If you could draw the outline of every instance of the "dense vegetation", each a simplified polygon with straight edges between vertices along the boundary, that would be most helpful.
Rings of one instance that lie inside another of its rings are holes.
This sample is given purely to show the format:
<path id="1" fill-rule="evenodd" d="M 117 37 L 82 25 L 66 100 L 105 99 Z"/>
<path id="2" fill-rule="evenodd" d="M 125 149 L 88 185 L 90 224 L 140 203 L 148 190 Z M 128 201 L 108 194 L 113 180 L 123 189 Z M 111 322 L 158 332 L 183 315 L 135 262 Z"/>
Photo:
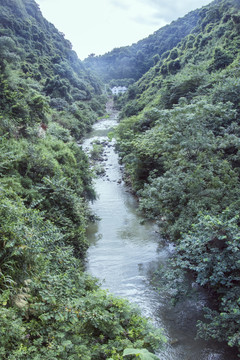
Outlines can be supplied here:
<path id="1" fill-rule="evenodd" d="M 94 121 L 105 113 L 105 98 L 102 94 L 101 84 L 83 65 L 71 49 L 71 44 L 50 24 L 42 16 L 34 0 L 0 0 L 0 193 L 0 358 L 12 360 L 49 359 L 121 359 L 135 348 L 150 356 L 146 349 L 152 350 L 162 342 L 162 336 L 153 331 L 144 319 L 128 304 L 101 291 L 95 280 L 83 273 L 83 260 L 88 245 L 85 234 L 87 223 L 92 216 L 88 208 L 88 201 L 95 198 L 88 159 L 76 141 L 81 139 Z"/>
<path id="2" fill-rule="evenodd" d="M 162 54 L 171 49 L 179 43 L 179 41 L 189 34 L 195 27 L 199 19 L 198 10 L 188 14 L 184 17 L 172 22 L 171 24 L 161 28 L 147 38 L 140 41 L 133 45 L 119 48 L 117 48 L 101 56 L 96 56 L 92 54 L 84 60 L 84 65 L 93 71 L 103 80 L 113 86 L 116 85 L 128 85 L 137 80 L 155 64 L 157 63 Z"/>
<path id="3" fill-rule="evenodd" d="M 120 124 L 117 131 L 119 152 L 125 165 L 126 177 L 139 198 L 140 209 L 149 217 L 158 221 L 163 234 L 176 242 L 175 265 L 194 274 L 198 284 L 207 288 L 211 292 L 214 306 L 206 312 L 206 323 L 199 323 L 199 334 L 204 337 L 227 341 L 230 346 L 240 346 L 239 326 L 240 322 L 240 244 L 239 239 L 240 157 L 240 66 L 240 5 L 238 0 L 218 0 L 198 11 L 199 20 L 194 30 L 171 49 L 163 54 L 157 64 L 153 67 L 137 82 L 130 87 L 128 92 L 117 99 L 117 105 L 122 108 Z"/>

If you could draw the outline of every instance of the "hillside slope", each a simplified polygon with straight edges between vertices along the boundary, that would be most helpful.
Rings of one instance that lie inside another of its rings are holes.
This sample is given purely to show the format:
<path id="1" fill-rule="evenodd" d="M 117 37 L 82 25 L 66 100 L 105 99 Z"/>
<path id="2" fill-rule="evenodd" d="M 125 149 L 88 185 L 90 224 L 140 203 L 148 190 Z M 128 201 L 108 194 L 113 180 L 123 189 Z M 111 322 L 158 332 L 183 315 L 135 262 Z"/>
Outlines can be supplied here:
<path id="1" fill-rule="evenodd" d="M 96 73 L 103 81 L 107 82 L 115 80 L 115 84 L 127 84 L 132 81 L 136 81 L 154 65 L 162 54 L 175 46 L 185 37 L 195 29 L 199 19 L 199 10 L 195 10 L 185 16 L 158 30 L 147 38 L 140 41 L 133 45 L 119 48 L 117 48 L 101 56 L 90 56 L 84 60 L 84 65 Z"/>
<path id="2" fill-rule="evenodd" d="M 101 94 L 101 83 L 88 71 L 86 71 L 82 63 L 77 57 L 76 53 L 72 49 L 71 43 L 51 24 L 46 21 L 42 16 L 38 6 L 34 1 L 22 0 L 24 1 L 10 0 L 11 1 L 0 0 L 0 7 L 1 64 L 2 73 L 5 77 L 9 74 L 5 70 L 6 65 L 9 64 L 12 74 L 11 79 L 8 83 L 16 92 L 20 93 L 25 91 L 29 95 L 24 95 L 25 100 L 21 99 L 20 94 L 16 95 L 16 99 L 11 98 L 13 109 L 9 103 L 9 99 L 4 98 L 4 77 L 2 77 L 1 88 L 1 105 L 6 115 L 6 108 L 10 115 L 17 117 L 25 122 L 29 115 L 27 109 L 31 104 L 31 95 L 33 96 L 40 93 L 44 96 L 48 96 L 47 102 L 54 110 L 70 112 L 69 120 L 76 127 L 75 136 L 81 137 L 89 126 L 89 118 L 96 119 L 95 111 L 102 115 L 104 111 L 103 101 L 99 97 Z M 11 112 L 18 103 L 26 101 L 29 97 L 27 105 L 26 102 L 21 108 L 25 107 L 27 113 L 15 111 L 14 115 Z M 8 101 L 8 107 L 4 106 Z M 89 116 L 85 115 L 89 112 Z"/>
<path id="3" fill-rule="evenodd" d="M 83 65 L 71 49 L 71 45 L 55 27 L 44 19 L 34 0 L 0 0 L 0 189 L 0 358 L 21 360 L 72 359 L 99 360 L 104 358 L 123 359 L 124 348 L 142 347 L 150 350 L 162 343 L 163 337 L 152 330 L 144 319 L 128 304 L 107 294 L 98 287 L 96 280 L 83 273 L 83 261 L 88 245 L 86 237 L 86 227 L 92 217 L 88 205 L 89 200 L 95 197 L 92 182 L 93 175 L 87 157 L 77 143 L 90 128 L 92 123 L 105 112 L 105 97 L 101 95 L 101 84 Z"/>
<path id="4" fill-rule="evenodd" d="M 198 24 L 193 32 L 184 38 L 177 46 L 162 56 L 159 62 L 146 73 L 140 80 L 130 87 L 128 92 L 118 99 L 118 106 L 122 105 L 122 119 L 117 131 L 119 151 L 125 165 L 128 180 L 139 197 L 141 210 L 148 216 L 157 221 L 163 234 L 176 242 L 175 265 L 195 274 L 196 282 L 210 290 L 213 296 L 214 310 L 208 310 L 206 323 L 199 323 L 199 335 L 225 341 L 232 345 L 240 346 L 239 334 L 240 316 L 239 300 L 240 296 L 239 278 L 240 274 L 239 214 L 240 176 L 239 168 L 240 162 L 240 79 L 240 3 L 236 0 L 216 1 L 200 10 Z"/>

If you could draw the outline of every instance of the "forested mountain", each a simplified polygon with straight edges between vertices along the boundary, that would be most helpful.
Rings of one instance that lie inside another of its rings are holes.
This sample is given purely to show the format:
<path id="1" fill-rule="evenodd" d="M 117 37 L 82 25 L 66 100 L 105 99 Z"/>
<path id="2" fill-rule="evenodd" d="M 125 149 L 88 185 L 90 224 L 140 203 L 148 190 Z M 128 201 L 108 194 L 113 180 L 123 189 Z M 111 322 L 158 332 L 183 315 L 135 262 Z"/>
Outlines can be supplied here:
<path id="1" fill-rule="evenodd" d="M 41 95 L 48 96 L 47 104 L 52 108 L 69 114 L 69 121 L 75 129 L 70 129 L 72 134 L 75 130 L 75 136 L 81 137 L 89 126 L 96 118 L 94 111 L 103 114 L 103 101 L 98 97 L 101 93 L 101 86 L 99 82 L 90 72 L 86 71 L 82 63 L 72 49 L 71 43 L 51 24 L 46 21 L 42 16 L 38 6 L 34 1 L 28 0 L 19 1 L 15 0 L 6 1 L 0 0 L 0 31 L 1 41 L 0 45 L 1 53 L 1 73 L 2 77 L 1 88 L 1 106 L 4 111 L 13 116 L 18 117 L 18 122 L 29 123 L 30 110 L 37 101 L 41 102 L 41 98 L 33 100 L 34 96 Z M 6 98 L 6 91 L 4 81 L 8 76 L 8 89 L 15 90 L 15 94 Z M 32 122 L 40 120 L 40 114 L 36 115 Z M 7 64 L 11 67 L 12 73 L 8 75 Z"/>
<path id="2" fill-rule="evenodd" d="M 240 231 L 239 227 L 240 189 L 240 38 L 240 4 L 238 0 L 218 0 L 198 11 L 198 22 L 194 30 L 183 39 L 174 47 L 160 56 L 158 63 L 154 66 L 137 82 L 131 86 L 126 94 L 116 99 L 116 103 L 122 110 L 120 124 L 117 131 L 119 152 L 125 165 L 126 177 L 139 198 L 140 208 L 147 216 L 157 221 L 163 234 L 176 243 L 174 266 L 193 273 L 198 284 L 208 289 L 212 293 L 213 307 L 206 312 L 207 322 L 199 322 L 199 334 L 204 337 L 227 341 L 230 346 L 240 346 L 240 282 Z M 173 274 L 177 277 L 177 272 L 173 269 Z"/>
<path id="3" fill-rule="evenodd" d="M 195 29 L 199 19 L 199 10 L 191 12 L 182 18 L 180 18 L 169 25 L 164 26 L 148 37 L 132 45 L 115 49 L 101 56 L 96 56 L 93 54 L 84 60 L 84 64 L 90 69 L 94 71 L 103 81 L 121 85 L 122 84 L 127 85 L 127 84 L 137 80 L 153 66 L 157 63 L 162 54 L 176 46 L 179 42 Z"/>
<path id="4" fill-rule="evenodd" d="M 95 197 L 88 159 L 76 141 L 82 138 L 93 122 L 105 112 L 105 98 L 101 93 L 101 82 L 86 69 L 71 48 L 70 42 L 51 24 L 44 19 L 34 0 L 0 0 L 0 209 L 0 359 L 18 360 L 45 359 L 101 359 L 106 358 L 123 359 L 122 355 L 124 348 L 141 347 L 152 350 L 163 338 L 149 329 L 149 325 L 126 302 L 114 298 L 101 291 L 94 280 L 83 273 L 83 259 L 88 245 L 86 239 L 86 226 L 91 216 L 87 202 Z"/>

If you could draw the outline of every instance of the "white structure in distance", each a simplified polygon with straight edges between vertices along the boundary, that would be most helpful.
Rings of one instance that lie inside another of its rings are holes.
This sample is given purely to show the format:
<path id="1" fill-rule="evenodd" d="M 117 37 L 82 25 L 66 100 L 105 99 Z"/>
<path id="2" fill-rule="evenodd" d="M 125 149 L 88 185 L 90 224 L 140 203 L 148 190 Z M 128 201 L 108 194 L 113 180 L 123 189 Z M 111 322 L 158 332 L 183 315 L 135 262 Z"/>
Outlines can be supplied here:
<path id="1" fill-rule="evenodd" d="M 113 95 L 119 95 L 125 93 L 127 91 L 127 87 L 123 86 L 114 86 L 111 90 Z"/>

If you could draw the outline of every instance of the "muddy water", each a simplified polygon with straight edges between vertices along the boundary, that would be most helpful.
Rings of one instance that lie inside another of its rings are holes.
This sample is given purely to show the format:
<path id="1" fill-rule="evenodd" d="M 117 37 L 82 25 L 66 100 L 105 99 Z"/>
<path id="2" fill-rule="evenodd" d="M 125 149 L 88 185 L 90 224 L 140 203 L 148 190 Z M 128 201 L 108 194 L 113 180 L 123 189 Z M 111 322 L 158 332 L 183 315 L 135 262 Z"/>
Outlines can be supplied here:
<path id="1" fill-rule="evenodd" d="M 108 141 L 107 133 L 116 126 L 118 114 L 109 107 L 110 117 L 95 124 L 92 132 L 84 142 L 83 147 L 87 153 L 93 140 L 105 141 L 104 159 L 101 164 L 105 169 L 105 175 L 95 180 L 95 186 L 98 198 L 92 205 L 93 211 L 101 220 L 91 225 L 88 230 L 88 235 L 91 245 L 88 252 L 87 263 L 87 271 L 102 280 L 102 287 L 117 295 L 125 298 L 140 307 L 142 314 L 150 318 L 157 327 L 163 328 L 169 343 L 157 354 L 161 360 L 234 360 L 238 357 L 230 350 L 218 343 L 195 340 L 196 332 L 196 321 L 202 317 L 202 309 L 207 301 L 204 293 L 198 292 L 194 298 L 188 299 L 174 307 L 169 306 L 169 301 L 164 294 L 154 289 L 150 283 L 154 270 L 161 264 L 165 264 L 173 249 L 172 245 L 167 243 L 159 236 L 156 226 L 152 223 L 144 222 L 137 212 L 137 203 L 134 197 L 129 192 L 122 179 L 121 167 L 118 162 L 118 157 L 114 150 L 114 141 Z"/>

